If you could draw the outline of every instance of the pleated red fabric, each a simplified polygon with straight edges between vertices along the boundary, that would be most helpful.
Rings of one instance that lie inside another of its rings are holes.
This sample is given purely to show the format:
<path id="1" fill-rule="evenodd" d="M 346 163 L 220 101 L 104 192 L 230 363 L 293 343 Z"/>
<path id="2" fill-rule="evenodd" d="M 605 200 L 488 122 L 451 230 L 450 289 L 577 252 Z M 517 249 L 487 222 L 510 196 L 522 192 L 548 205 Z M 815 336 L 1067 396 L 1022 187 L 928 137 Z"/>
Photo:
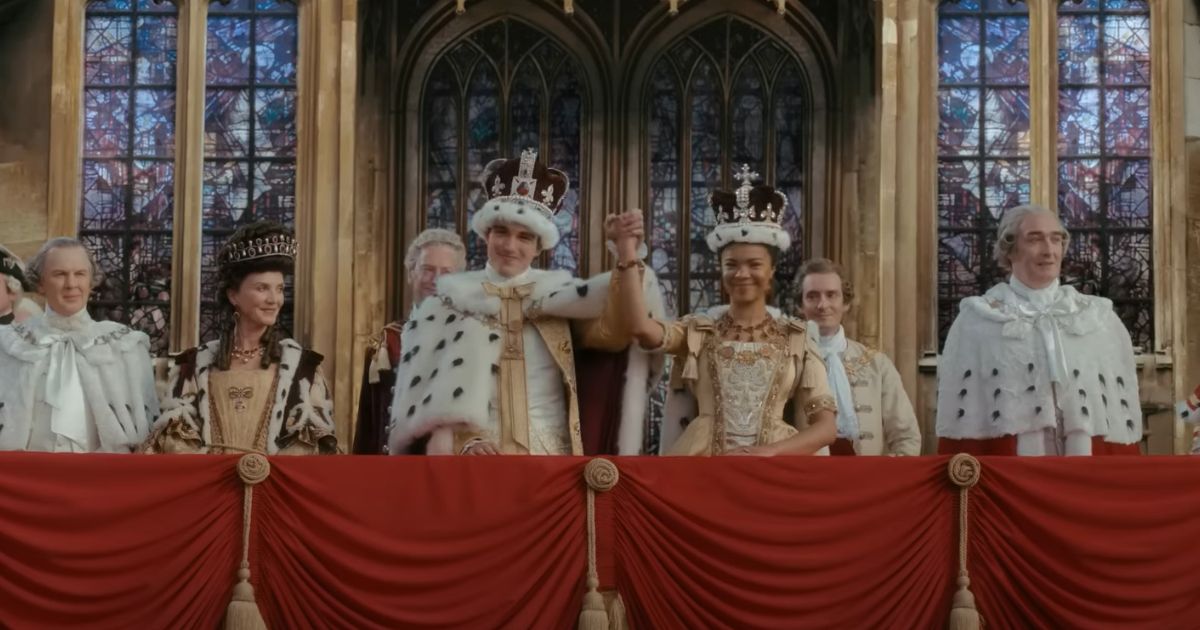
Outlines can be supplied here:
<path id="1" fill-rule="evenodd" d="M 945 458 L 729 458 L 701 459 L 679 458 L 621 460 L 621 481 L 614 491 L 616 560 L 620 590 L 636 628 L 757 628 L 940 627 L 946 621 L 954 568 L 952 534 L 954 496 L 945 480 Z"/>
<path id="2" fill-rule="evenodd" d="M 359 457 L 293 458 L 273 457 L 271 479 L 257 487 L 257 574 L 266 586 L 257 595 L 266 621 L 271 628 L 563 628 L 579 615 L 586 565 L 584 459 L 541 457 Z"/>
<path id="3" fill-rule="evenodd" d="M 1200 461 L 1183 457 L 1118 456 L 1099 458 L 982 458 L 983 470 L 978 491 L 972 491 L 970 562 L 973 590 L 988 628 L 1200 628 L 1200 474 Z"/>
<path id="4" fill-rule="evenodd" d="M 946 456 L 922 458 L 614 458 L 621 476 L 614 490 L 597 496 L 598 565 L 602 584 L 618 588 L 634 628 L 938 628 L 946 626 L 956 569 L 958 491 L 946 481 Z M 254 488 L 251 569 L 258 604 L 270 628 L 570 628 L 578 618 L 587 570 L 584 458 L 494 457 L 276 457 L 269 477 Z M 226 610 L 240 555 L 243 489 L 235 471 L 238 456 L 133 456 L 0 453 L 0 628 L 215 628 Z M 984 456 L 980 483 L 970 491 L 969 568 L 973 593 L 987 628 L 1197 628 L 1200 616 L 1200 459 L 1178 457 L 1031 458 Z"/>
<path id="5" fill-rule="evenodd" d="M 10 453 L 0 455 L 0 626 L 11 628 L 216 628 L 228 604 L 240 556 L 242 523 L 242 485 L 235 471 L 237 457 L 94 455 Z"/>

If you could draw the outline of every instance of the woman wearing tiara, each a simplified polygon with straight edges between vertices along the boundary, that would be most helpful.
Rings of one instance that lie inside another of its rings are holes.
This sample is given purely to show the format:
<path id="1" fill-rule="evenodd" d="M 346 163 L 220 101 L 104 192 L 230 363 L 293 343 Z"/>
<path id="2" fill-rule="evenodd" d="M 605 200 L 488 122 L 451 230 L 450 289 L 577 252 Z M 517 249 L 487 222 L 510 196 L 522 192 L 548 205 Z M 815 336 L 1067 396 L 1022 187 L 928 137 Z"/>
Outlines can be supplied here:
<path id="1" fill-rule="evenodd" d="M 276 323 L 284 303 L 284 274 L 291 274 L 298 245 L 288 228 L 272 222 L 260 222 L 238 228 L 218 254 L 219 303 L 223 325 L 218 339 L 175 356 L 169 375 L 168 392 L 162 404 L 162 412 L 142 450 L 152 453 L 216 453 L 253 451 L 271 454 L 330 454 L 338 451 L 326 383 L 319 368 L 323 356 L 284 336 Z"/>
<path id="2" fill-rule="evenodd" d="M 787 199 L 769 186 L 751 186 L 752 174 L 743 166 L 737 192 L 714 191 L 708 199 L 718 221 L 706 244 L 719 256 L 722 286 L 730 301 L 703 314 L 688 315 L 673 323 L 651 319 L 637 290 L 636 278 L 621 279 L 622 300 L 634 337 L 643 348 L 659 350 L 675 357 L 670 383 L 672 394 L 668 401 L 660 442 L 663 453 L 683 455 L 769 455 L 825 453 L 836 436 L 836 406 L 826 378 L 826 370 L 801 321 L 784 317 L 767 305 L 778 256 L 790 246 L 790 237 L 778 223 Z M 623 219 L 618 240 L 618 274 L 642 268 L 636 254 L 643 227 L 639 218 Z M 795 418 L 784 418 L 784 406 L 794 401 Z"/>

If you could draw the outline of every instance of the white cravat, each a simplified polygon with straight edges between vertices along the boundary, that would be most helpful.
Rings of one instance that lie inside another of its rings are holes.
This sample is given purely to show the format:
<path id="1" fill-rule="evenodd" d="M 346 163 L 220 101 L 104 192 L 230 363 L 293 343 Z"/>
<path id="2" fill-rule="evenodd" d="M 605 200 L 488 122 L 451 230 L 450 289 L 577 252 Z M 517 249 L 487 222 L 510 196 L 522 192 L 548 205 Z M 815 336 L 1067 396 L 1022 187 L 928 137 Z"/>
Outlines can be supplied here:
<path id="1" fill-rule="evenodd" d="M 1057 305 L 1060 295 L 1060 283 L 1057 278 L 1047 287 L 1036 289 L 1027 286 L 1014 276 L 1010 276 L 1009 285 L 1020 301 L 1014 305 L 1022 315 L 1032 319 L 1034 327 L 1042 338 L 1046 352 L 1046 358 L 1053 387 L 1057 388 L 1065 384 L 1068 370 L 1057 317 L 1069 314 L 1069 310 Z M 1017 434 L 1017 455 L 1035 456 L 1059 453 L 1060 445 L 1056 443 L 1055 432 L 1048 429 Z M 1091 437 L 1081 430 L 1063 435 L 1062 455 L 1091 455 Z"/>
<path id="2" fill-rule="evenodd" d="M 90 450 L 87 414 L 83 388 L 79 376 L 76 353 L 91 347 L 95 340 L 83 332 L 93 321 L 84 309 L 71 316 L 64 317 L 47 308 L 45 316 L 45 322 L 49 331 L 38 338 L 37 345 L 49 349 L 50 357 L 44 393 L 45 402 L 51 407 L 51 429 L 54 434 L 71 441 L 77 447 L 70 450 Z"/>
<path id="3" fill-rule="evenodd" d="M 838 410 L 836 418 L 838 437 L 857 441 L 859 437 L 859 422 L 855 409 L 850 385 L 841 356 L 848 346 L 844 333 L 844 329 L 840 326 L 835 334 L 828 336 L 820 335 L 816 322 L 809 322 L 807 328 L 810 337 L 817 345 L 827 366 L 829 384 L 834 395 Z"/>
<path id="4" fill-rule="evenodd" d="M 1060 283 L 1057 279 L 1045 288 L 1037 289 L 1030 288 L 1012 275 L 1009 281 L 1010 288 L 1021 300 L 1012 305 L 1026 318 L 1030 319 L 1044 342 L 1047 364 L 1052 381 L 1061 384 L 1066 383 L 1067 366 L 1057 317 L 1070 314 L 1068 310 L 1058 305 Z"/>

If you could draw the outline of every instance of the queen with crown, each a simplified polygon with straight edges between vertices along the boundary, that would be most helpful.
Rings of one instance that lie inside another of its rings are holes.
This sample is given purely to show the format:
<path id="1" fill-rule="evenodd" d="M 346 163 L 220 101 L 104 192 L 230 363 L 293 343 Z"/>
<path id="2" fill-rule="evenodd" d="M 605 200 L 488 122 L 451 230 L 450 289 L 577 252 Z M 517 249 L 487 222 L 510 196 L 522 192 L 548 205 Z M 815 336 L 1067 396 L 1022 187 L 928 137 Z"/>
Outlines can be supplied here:
<path id="1" fill-rule="evenodd" d="M 836 407 L 819 352 L 806 333 L 804 322 L 784 316 L 767 304 L 779 254 L 790 247 L 790 236 L 779 224 L 787 199 L 768 185 L 752 186 L 753 173 L 743 165 L 737 192 L 713 191 L 708 198 L 718 223 L 706 240 L 709 248 L 719 257 L 722 287 L 730 302 L 671 322 L 650 318 L 637 293 L 625 290 L 621 297 L 628 326 L 641 347 L 675 356 L 660 443 L 665 454 L 692 455 L 802 455 L 826 453 L 836 436 Z M 630 269 L 644 229 L 638 216 L 617 227 L 618 270 Z M 785 418 L 784 408 L 792 400 L 795 417 Z"/>
<path id="2" fill-rule="evenodd" d="M 254 451 L 269 454 L 332 454 L 338 450 L 328 389 L 319 367 L 324 357 L 286 336 L 277 324 L 284 301 L 284 278 L 292 273 L 298 244 L 289 229 L 279 224 L 263 221 L 238 228 L 218 254 L 219 304 L 223 323 L 218 339 L 174 356 L 162 412 L 142 450 L 149 453 L 214 453 Z"/>

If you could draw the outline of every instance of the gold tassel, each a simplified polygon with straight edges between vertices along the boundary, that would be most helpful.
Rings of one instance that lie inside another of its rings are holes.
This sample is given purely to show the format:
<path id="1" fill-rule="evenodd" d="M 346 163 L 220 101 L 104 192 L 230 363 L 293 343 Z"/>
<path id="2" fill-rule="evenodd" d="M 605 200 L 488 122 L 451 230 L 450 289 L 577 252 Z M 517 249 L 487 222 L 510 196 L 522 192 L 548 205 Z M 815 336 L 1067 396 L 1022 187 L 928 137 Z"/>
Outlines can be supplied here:
<path id="1" fill-rule="evenodd" d="M 585 595 L 582 609 L 579 617 L 578 630 L 609 630 L 609 619 L 603 603 L 603 598 L 589 578 L 589 590 Z"/>
<path id="2" fill-rule="evenodd" d="M 573 0 L 564 0 L 564 13 L 567 15 L 574 15 L 574 4 Z"/>
<path id="3" fill-rule="evenodd" d="M 957 583 L 958 589 L 953 596 L 948 625 L 949 630 L 979 630 L 982 626 L 982 619 L 975 605 L 975 597 L 969 588 L 970 582 L 967 566 L 968 536 L 968 512 L 969 489 L 978 483 L 981 473 L 981 466 L 978 460 L 968 454 L 960 453 L 950 458 L 947 471 L 952 483 L 959 488 L 958 520 L 959 530 L 958 552 L 959 568 Z"/>
<path id="4" fill-rule="evenodd" d="M 456 0 L 456 7 L 455 11 L 456 15 L 461 15 L 465 13 L 465 0 Z"/>
<path id="5" fill-rule="evenodd" d="M 263 454 L 251 453 L 242 456 L 237 463 L 237 471 L 244 485 L 243 505 L 242 554 L 241 562 L 237 574 L 239 581 L 235 584 L 223 626 L 227 630 L 266 630 L 266 625 L 256 602 L 253 587 L 249 581 L 250 576 L 249 555 L 249 537 L 251 525 L 253 486 L 268 478 L 270 467 L 269 462 Z"/>
<path id="6" fill-rule="evenodd" d="M 609 614 L 606 610 L 603 597 L 598 591 L 599 583 L 596 556 L 595 507 L 595 493 L 608 491 L 615 486 L 619 478 L 619 472 L 615 464 L 608 460 L 597 458 L 589 461 L 584 470 L 584 478 L 587 486 L 586 505 L 587 555 L 587 591 L 584 596 L 578 624 L 579 630 L 610 630 Z"/>
<path id="7" fill-rule="evenodd" d="M 776 5 L 777 13 L 782 16 L 786 14 L 786 0 L 774 0 L 774 4 Z"/>
<path id="8" fill-rule="evenodd" d="M 627 615 L 623 600 L 618 592 L 614 592 L 613 597 L 608 606 L 608 621 L 610 630 L 628 630 L 628 624 Z"/>
<path id="9" fill-rule="evenodd" d="M 243 567 L 238 570 L 239 581 L 234 587 L 232 597 L 227 609 L 224 625 L 225 630 L 266 630 L 266 626 L 256 602 L 253 587 L 249 582 L 250 573 L 248 568 Z"/>
<path id="10" fill-rule="evenodd" d="M 953 597 L 948 626 L 948 630 L 981 630 L 981 618 L 975 606 L 975 599 L 973 594 L 969 589 L 969 577 L 961 574 L 958 579 L 958 589 Z"/>
<path id="11" fill-rule="evenodd" d="M 678 6 L 679 4 L 679 0 L 669 0 L 669 6 L 668 11 L 669 15 L 674 16 L 678 14 L 679 10 Z"/>

